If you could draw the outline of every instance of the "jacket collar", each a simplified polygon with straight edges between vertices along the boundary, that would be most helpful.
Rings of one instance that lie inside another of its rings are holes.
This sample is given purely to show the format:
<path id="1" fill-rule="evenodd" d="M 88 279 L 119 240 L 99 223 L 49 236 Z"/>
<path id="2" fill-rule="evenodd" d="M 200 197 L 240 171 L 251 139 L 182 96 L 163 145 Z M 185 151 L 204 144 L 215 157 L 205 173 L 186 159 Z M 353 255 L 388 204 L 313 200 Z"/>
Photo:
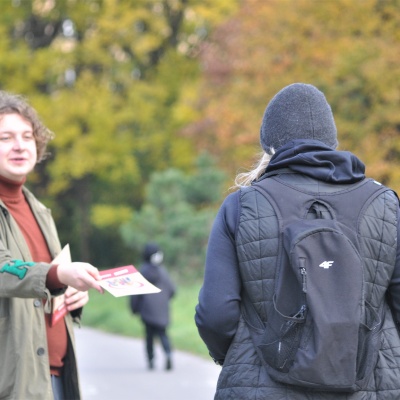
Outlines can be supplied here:
<path id="1" fill-rule="evenodd" d="M 315 140 L 294 140 L 281 147 L 272 157 L 266 171 L 266 175 L 271 175 L 278 174 L 281 170 L 285 169 L 291 172 L 300 173 L 324 182 L 345 184 L 359 182 L 365 178 L 365 165 L 355 155 L 350 152 L 333 150 L 322 142 Z M 262 176 L 261 179 L 266 176 Z"/>

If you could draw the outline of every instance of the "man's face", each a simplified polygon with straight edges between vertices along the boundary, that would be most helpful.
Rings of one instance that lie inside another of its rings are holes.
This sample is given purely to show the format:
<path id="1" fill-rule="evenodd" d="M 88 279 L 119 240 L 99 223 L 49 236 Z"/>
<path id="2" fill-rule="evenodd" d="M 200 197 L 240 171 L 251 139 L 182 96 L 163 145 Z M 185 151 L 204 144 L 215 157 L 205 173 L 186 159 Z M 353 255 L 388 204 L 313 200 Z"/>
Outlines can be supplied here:
<path id="1" fill-rule="evenodd" d="M 18 113 L 0 115 L 0 175 L 6 178 L 16 181 L 21 181 L 27 174 L 33 170 L 37 160 L 36 142 L 34 137 L 31 123 L 23 118 Z"/>

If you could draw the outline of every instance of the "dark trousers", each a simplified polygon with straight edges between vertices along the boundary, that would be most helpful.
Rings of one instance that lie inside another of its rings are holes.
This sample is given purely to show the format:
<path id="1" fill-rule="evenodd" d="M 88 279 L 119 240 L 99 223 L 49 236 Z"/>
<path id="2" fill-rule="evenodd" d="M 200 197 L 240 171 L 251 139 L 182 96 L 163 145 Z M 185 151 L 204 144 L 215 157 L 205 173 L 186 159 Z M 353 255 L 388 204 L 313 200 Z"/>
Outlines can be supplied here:
<path id="1" fill-rule="evenodd" d="M 162 328 L 147 324 L 145 324 L 146 332 L 146 348 L 148 359 L 149 361 L 153 360 L 154 356 L 154 341 L 156 337 L 159 337 L 161 342 L 162 347 L 166 355 L 169 357 L 171 353 L 171 347 L 169 339 L 166 332 L 166 328 Z"/>
<path id="2" fill-rule="evenodd" d="M 54 375 L 51 375 L 51 380 L 53 392 L 54 400 L 62 400 L 64 399 L 63 390 L 63 385 L 62 378 Z"/>

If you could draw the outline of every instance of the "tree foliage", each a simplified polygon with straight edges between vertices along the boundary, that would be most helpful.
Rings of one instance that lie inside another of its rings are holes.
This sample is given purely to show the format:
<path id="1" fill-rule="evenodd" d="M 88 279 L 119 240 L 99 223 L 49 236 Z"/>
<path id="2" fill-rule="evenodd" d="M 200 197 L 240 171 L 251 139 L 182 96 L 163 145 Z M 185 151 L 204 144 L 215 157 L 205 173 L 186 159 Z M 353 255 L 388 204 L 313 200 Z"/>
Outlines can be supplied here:
<path id="1" fill-rule="evenodd" d="M 179 259 L 168 260 L 179 269 L 185 264 L 198 268 L 204 249 L 204 234 L 221 191 L 208 189 L 218 186 L 216 177 L 192 165 L 199 151 L 207 150 L 219 163 L 212 168 L 225 170 L 231 178 L 242 167 L 250 168 L 259 151 L 259 128 L 265 107 L 274 94 L 287 84 L 298 81 L 311 83 L 323 90 L 333 109 L 339 133 L 340 148 L 354 151 L 367 165 L 367 173 L 400 191 L 400 115 L 397 110 L 400 98 L 400 67 L 397 61 L 400 43 L 400 0 L 182 0 L 3 0 L 0 14 L 0 88 L 26 95 L 56 136 L 50 147 L 51 155 L 28 181 L 34 192 L 52 209 L 64 243 L 70 242 L 74 258 L 90 261 L 99 266 L 110 266 L 124 262 L 149 238 L 155 238 Z M 129 220 L 134 214 L 125 243 L 137 247 L 128 248 L 120 238 L 120 226 Z"/>
<path id="2" fill-rule="evenodd" d="M 147 242 L 154 241 L 158 243 L 164 251 L 166 264 L 180 279 L 200 277 L 202 274 L 208 237 L 216 211 L 223 194 L 222 187 L 225 180 L 224 174 L 215 168 L 215 163 L 208 155 L 204 154 L 198 158 L 195 174 L 185 174 L 180 170 L 171 168 L 161 172 L 154 172 L 147 187 L 146 198 L 142 208 L 133 214 L 131 220 L 123 225 L 121 229 L 124 242 L 136 252 L 138 264 L 142 262 L 140 258 L 142 249 Z"/>
<path id="3" fill-rule="evenodd" d="M 367 165 L 367 173 L 400 191 L 400 114 L 397 110 L 400 98 L 400 66 L 397 60 L 400 49 L 400 0 L 328 0 L 324 1 L 302 0 L 244 0 L 236 15 L 219 27 L 203 47 L 202 58 L 204 81 L 198 107 L 201 118 L 186 129 L 187 134 L 200 138 L 199 147 L 220 156 L 221 164 L 231 173 L 255 160 L 255 154 L 261 149 L 258 145 L 261 120 L 265 107 L 274 94 L 287 85 L 294 82 L 312 83 L 323 91 L 332 107 L 338 129 L 340 148 L 354 151 Z"/>
<path id="4" fill-rule="evenodd" d="M 120 256 L 118 225 L 127 218 L 128 211 L 140 206 L 143 200 L 145 186 L 152 172 L 172 167 L 188 170 L 196 152 L 190 140 L 178 134 L 182 126 L 193 120 L 195 113 L 189 105 L 196 93 L 199 69 L 196 59 L 197 49 L 210 30 L 233 7 L 234 1 L 226 0 L 218 2 L 194 0 L 39 0 L 28 1 L 8 0 L 2 2 L 0 17 L 0 88 L 26 95 L 56 136 L 50 147 L 52 156 L 28 182 L 41 199 L 53 209 L 63 242 L 71 242 L 72 251 L 81 259 L 89 259 L 98 265 L 107 264 Z M 109 261 L 97 256 L 105 246 L 109 250 Z M 93 247 L 101 236 L 105 244 L 99 248 Z"/>

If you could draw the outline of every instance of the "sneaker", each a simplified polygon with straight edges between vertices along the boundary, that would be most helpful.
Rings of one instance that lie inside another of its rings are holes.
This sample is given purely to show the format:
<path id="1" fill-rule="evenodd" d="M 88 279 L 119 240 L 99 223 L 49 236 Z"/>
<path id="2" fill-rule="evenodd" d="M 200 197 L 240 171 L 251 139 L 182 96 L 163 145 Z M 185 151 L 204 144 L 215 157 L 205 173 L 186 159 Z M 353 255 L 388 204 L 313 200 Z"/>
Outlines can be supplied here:
<path id="1" fill-rule="evenodd" d="M 149 360 L 148 363 L 148 368 L 149 370 L 153 370 L 154 368 L 154 364 L 153 360 Z"/>
<path id="2" fill-rule="evenodd" d="M 165 369 L 168 370 L 172 370 L 172 362 L 170 357 L 168 357 L 166 362 L 166 366 Z"/>

